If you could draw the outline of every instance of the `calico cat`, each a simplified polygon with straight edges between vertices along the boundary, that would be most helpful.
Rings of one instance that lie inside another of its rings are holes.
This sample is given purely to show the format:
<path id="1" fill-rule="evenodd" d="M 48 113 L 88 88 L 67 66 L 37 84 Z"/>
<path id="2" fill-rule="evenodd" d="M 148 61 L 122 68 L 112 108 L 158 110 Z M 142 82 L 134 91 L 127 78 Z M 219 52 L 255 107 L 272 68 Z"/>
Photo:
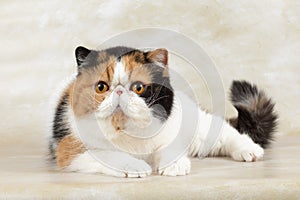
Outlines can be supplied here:
<path id="1" fill-rule="evenodd" d="M 199 119 L 197 133 L 189 147 L 173 160 L 168 158 L 169 154 L 162 150 L 173 141 L 180 126 L 180 118 L 182 113 L 178 99 L 178 94 L 172 88 L 168 71 L 168 51 L 164 49 L 158 49 L 147 52 L 127 47 L 114 47 L 99 51 L 78 47 L 75 52 L 78 69 L 77 75 L 66 87 L 58 101 L 52 127 L 52 135 L 49 146 L 50 153 L 58 168 L 68 171 L 73 171 L 93 173 L 100 173 L 120 177 L 144 177 L 153 173 L 168 176 L 187 175 L 190 171 L 191 165 L 188 156 L 198 156 L 202 155 L 201 146 L 205 144 L 211 123 L 214 116 L 201 110 L 194 102 L 187 98 L 183 102 L 190 109 L 197 112 Z M 222 119 L 222 128 L 215 144 L 210 150 L 208 156 L 229 156 L 238 161 L 252 162 L 262 158 L 264 154 L 263 148 L 267 147 L 272 140 L 276 127 L 277 116 L 274 112 L 274 104 L 265 94 L 255 86 L 245 81 L 234 81 L 231 87 L 231 100 L 238 112 L 238 118 L 227 121 Z M 185 139 L 180 137 L 180 141 Z"/>

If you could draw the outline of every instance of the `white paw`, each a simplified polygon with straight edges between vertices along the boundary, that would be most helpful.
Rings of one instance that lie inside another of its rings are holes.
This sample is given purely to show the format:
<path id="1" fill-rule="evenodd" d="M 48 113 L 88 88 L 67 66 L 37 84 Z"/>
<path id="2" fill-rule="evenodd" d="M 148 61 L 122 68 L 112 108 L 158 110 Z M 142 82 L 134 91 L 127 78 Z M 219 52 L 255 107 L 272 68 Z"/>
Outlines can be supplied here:
<path id="1" fill-rule="evenodd" d="M 262 158 L 264 154 L 264 150 L 258 144 L 252 143 L 253 144 L 249 144 L 243 147 L 238 150 L 234 151 L 232 154 L 232 158 L 235 160 L 240 161 L 253 162 L 258 160 Z"/>
<path id="2" fill-rule="evenodd" d="M 152 169 L 145 161 L 136 159 L 134 162 L 128 162 L 123 164 L 119 170 L 122 172 L 123 176 L 123 177 L 134 178 L 139 178 L 146 177 L 146 176 L 151 174 L 152 173 Z"/>
<path id="3" fill-rule="evenodd" d="M 138 159 L 128 154 L 123 152 L 111 151 L 95 151 L 97 152 L 93 152 L 93 156 L 94 157 L 90 156 L 93 161 L 97 166 L 92 168 L 96 168 L 99 172 L 105 173 L 103 174 L 110 175 L 120 177 L 124 177 L 137 178 L 144 177 L 151 174 L 152 172 L 152 168 L 143 160 Z M 90 169 L 92 167 L 86 166 Z"/>
<path id="4" fill-rule="evenodd" d="M 191 165 L 191 164 L 190 160 L 186 157 L 184 156 L 174 163 L 170 165 L 165 168 L 159 169 L 159 173 L 160 175 L 169 176 L 175 176 L 186 175 L 190 173 Z"/>

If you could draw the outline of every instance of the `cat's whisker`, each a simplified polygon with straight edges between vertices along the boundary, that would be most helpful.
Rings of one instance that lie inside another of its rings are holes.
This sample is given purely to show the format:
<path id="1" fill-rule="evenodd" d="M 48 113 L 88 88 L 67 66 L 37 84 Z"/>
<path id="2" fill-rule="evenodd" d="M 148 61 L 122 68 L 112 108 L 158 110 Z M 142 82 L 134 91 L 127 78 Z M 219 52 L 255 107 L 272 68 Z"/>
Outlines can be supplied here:
<path id="1" fill-rule="evenodd" d="M 101 104 L 102 103 L 95 98 L 95 96 L 91 95 L 89 97 L 85 97 L 88 98 L 88 100 L 90 101 L 90 103 L 98 103 L 98 104 Z M 89 97 L 90 97 L 90 98 Z"/>
<path id="2" fill-rule="evenodd" d="M 165 95 L 165 96 L 160 97 L 156 99 L 149 104 L 148 103 L 149 108 L 151 106 L 156 102 L 162 99 L 169 97 L 169 95 Z"/>
<path id="3" fill-rule="evenodd" d="M 146 103 L 150 103 L 153 99 L 155 95 L 155 93 L 151 95 L 146 101 Z M 151 88 L 151 90 L 152 90 L 152 89 Z"/>
<path id="4" fill-rule="evenodd" d="M 164 81 L 157 90 L 151 97 L 149 105 L 151 105 L 157 101 L 157 97 L 158 97 L 160 93 L 164 83 L 166 82 Z"/>
<path id="5" fill-rule="evenodd" d="M 150 99 L 147 99 L 147 103 L 151 103 L 151 101 L 155 100 L 155 97 L 156 99 L 159 94 L 162 88 L 162 86 L 160 86 L 159 89 L 158 88 L 156 92 L 155 90 L 154 94 L 153 92 L 153 88 L 151 88 L 151 93 L 153 93 L 153 94 L 148 98 Z"/>

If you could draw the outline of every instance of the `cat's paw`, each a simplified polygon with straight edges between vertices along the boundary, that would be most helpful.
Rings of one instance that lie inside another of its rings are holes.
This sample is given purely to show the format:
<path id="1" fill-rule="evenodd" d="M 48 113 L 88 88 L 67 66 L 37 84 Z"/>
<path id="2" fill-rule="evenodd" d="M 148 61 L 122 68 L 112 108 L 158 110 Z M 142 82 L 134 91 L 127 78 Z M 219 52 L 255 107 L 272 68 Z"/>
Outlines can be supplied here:
<path id="1" fill-rule="evenodd" d="M 144 160 L 140 160 L 133 157 L 127 154 L 120 152 L 102 151 L 97 152 L 93 152 L 93 154 L 90 152 L 86 152 L 82 154 L 75 158 L 72 162 L 66 169 L 68 171 L 88 173 L 101 173 L 107 175 L 118 177 L 124 177 L 137 178 L 144 177 L 152 173 L 152 169 Z"/>
<path id="2" fill-rule="evenodd" d="M 91 156 L 99 166 L 103 166 L 100 171 L 101 172 L 105 174 L 119 177 L 138 178 L 144 177 L 151 174 L 152 172 L 152 168 L 143 160 L 138 159 L 126 153 L 117 151 L 94 151 L 93 153 L 93 157 Z"/>
<path id="3" fill-rule="evenodd" d="M 240 161 L 253 162 L 258 160 L 262 158 L 264 154 L 264 149 L 257 144 L 253 143 L 254 144 L 249 144 L 245 146 L 240 149 L 233 152 L 232 154 L 232 158 L 235 160 Z"/>
<path id="4" fill-rule="evenodd" d="M 136 159 L 134 162 L 130 162 L 124 163 L 121 167 L 122 176 L 127 178 L 139 178 L 146 177 L 146 176 L 151 174 L 152 173 L 152 169 L 145 161 Z"/>
<path id="5" fill-rule="evenodd" d="M 160 169 L 158 171 L 160 175 L 167 176 L 179 176 L 186 175 L 190 173 L 191 165 L 190 159 L 185 156 L 184 156 L 177 161 L 170 165 L 164 168 Z"/>

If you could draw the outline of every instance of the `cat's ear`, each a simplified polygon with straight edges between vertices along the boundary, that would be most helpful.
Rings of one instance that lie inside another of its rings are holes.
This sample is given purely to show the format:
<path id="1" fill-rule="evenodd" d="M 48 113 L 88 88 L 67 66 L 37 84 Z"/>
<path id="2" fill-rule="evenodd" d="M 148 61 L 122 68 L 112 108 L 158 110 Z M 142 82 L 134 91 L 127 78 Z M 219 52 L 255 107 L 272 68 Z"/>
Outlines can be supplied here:
<path id="1" fill-rule="evenodd" d="M 80 66 L 91 52 L 92 51 L 84 47 L 80 46 L 76 48 L 75 53 L 77 64 L 79 66 Z"/>
<path id="2" fill-rule="evenodd" d="M 161 48 L 159 49 L 155 49 L 157 50 L 147 52 L 147 57 L 151 62 L 155 62 L 163 64 L 166 67 L 168 64 L 168 53 L 167 49 Z"/>

